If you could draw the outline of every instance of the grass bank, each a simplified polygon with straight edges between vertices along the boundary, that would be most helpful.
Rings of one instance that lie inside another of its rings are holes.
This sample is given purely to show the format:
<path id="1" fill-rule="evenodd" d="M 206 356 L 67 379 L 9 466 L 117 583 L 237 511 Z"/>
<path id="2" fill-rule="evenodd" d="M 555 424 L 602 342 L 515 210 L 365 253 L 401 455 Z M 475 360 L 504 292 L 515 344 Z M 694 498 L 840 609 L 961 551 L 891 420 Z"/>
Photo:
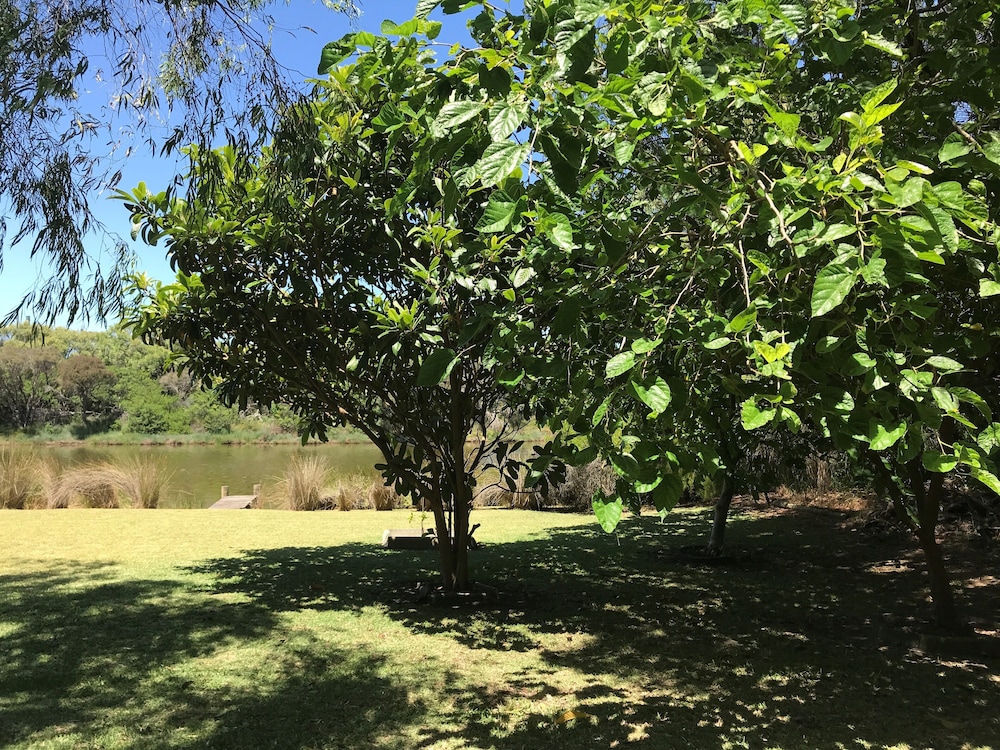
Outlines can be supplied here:
<path id="1" fill-rule="evenodd" d="M 117 432 L 100 433 L 81 438 L 75 437 L 71 429 L 65 428 L 48 428 L 32 433 L 18 433 L 10 435 L 6 438 L 17 442 L 50 445 L 128 446 L 232 445 L 255 444 L 278 444 L 297 445 L 302 442 L 297 434 L 267 430 L 236 430 L 222 433 L 152 434 Z M 364 434 L 356 430 L 343 428 L 330 431 L 328 442 L 349 444 L 370 442 Z"/>
<path id="2" fill-rule="evenodd" d="M 434 578 L 434 552 L 383 552 L 377 544 L 385 527 L 420 525 L 410 511 L 327 513 L 100 510 L 0 511 L 0 745 L 6 748 L 324 748 L 429 749 L 602 748 L 895 748 L 1000 749 L 1000 663 L 938 656 L 911 648 L 925 614 L 923 577 L 907 540 L 889 534 L 877 539 L 844 525 L 841 514 L 813 511 L 736 512 L 728 537 L 734 554 L 715 566 L 687 559 L 684 546 L 703 543 L 708 511 L 677 511 L 662 525 L 652 518 L 628 519 L 617 536 L 604 535 L 586 516 L 486 509 L 474 511 L 482 548 L 471 554 L 475 575 L 501 592 L 481 606 L 442 606 L 412 601 L 418 582 Z M 982 622 L 997 622 L 997 550 L 951 546 L 963 603 Z"/>

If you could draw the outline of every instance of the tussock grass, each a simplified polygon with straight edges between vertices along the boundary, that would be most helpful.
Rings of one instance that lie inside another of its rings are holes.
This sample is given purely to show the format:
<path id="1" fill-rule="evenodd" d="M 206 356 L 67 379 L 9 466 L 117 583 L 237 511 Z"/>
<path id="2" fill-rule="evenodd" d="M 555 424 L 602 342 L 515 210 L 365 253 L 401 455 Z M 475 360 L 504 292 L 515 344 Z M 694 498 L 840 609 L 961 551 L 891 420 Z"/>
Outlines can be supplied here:
<path id="1" fill-rule="evenodd" d="M 39 460 L 32 449 L 4 442 L 0 447 L 0 508 L 13 509 L 23 509 L 31 505 L 39 490 Z"/>
<path id="2" fill-rule="evenodd" d="M 75 466 L 60 466 L 51 462 L 38 462 L 36 466 L 39 504 L 50 509 L 63 509 L 72 507 L 95 508 L 114 508 L 127 507 L 147 509 L 156 508 L 170 481 L 170 473 L 165 471 L 161 463 L 149 457 L 135 456 L 115 463 L 105 462 L 86 464 Z"/>
<path id="3" fill-rule="evenodd" d="M 289 510 L 310 511 L 329 509 L 332 505 L 332 500 L 326 490 L 330 473 L 329 464 L 323 457 L 317 455 L 293 456 L 283 478 L 280 482 L 280 486 L 285 496 L 286 506 Z"/>
<path id="4" fill-rule="evenodd" d="M 368 499 L 369 507 L 377 511 L 388 511 L 401 507 L 407 502 L 405 498 L 397 493 L 393 486 L 386 486 L 381 478 L 377 478 L 371 482 L 368 492 Z"/>

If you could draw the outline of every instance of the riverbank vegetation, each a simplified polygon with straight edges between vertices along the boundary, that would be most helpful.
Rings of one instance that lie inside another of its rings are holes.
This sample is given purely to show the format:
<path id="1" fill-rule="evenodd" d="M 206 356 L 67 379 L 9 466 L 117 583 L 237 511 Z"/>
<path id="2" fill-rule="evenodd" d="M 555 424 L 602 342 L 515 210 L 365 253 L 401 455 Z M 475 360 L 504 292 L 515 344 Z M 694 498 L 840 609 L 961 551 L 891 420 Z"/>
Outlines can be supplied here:
<path id="1" fill-rule="evenodd" d="M 85 441 L 105 445 L 282 442 L 298 442 L 297 419 L 284 406 L 259 407 L 251 401 L 244 408 L 223 405 L 214 389 L 196 381 L 182 368 L 183 360 L 168 348 L 144 343 L 120 329 L 96 332 L 22 324 L 0 328 L 0 432 L 19 440 L 49 443 Z M 368 440 L 361 432 L 347 428 L 332 430 L 328 436 L 331 441 L 360 442 Z"/>

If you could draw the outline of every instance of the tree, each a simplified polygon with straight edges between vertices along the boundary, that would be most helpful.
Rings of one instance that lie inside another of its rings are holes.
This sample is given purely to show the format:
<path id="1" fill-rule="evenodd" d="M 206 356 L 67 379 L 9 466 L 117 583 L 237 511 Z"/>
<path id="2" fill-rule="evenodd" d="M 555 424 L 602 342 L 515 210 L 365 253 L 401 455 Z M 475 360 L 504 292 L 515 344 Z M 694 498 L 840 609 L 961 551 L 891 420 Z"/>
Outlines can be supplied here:
<path id="1" fill-rule="evenodd" d="M 315 101 L 286 114 L 290 121 L 254 162 L 245 162 L 229 146 L 212 152 L 194 151 L 192 179 L 197 199 L 190 202 L 140 187 L 122 195 L 148 242 L 165 239 L 168 255 L 179 271 L 176 283 L 166 285 L 136 276 L 131 326 L 146 339 L 169 340 L 183 349 L 190 373 L 214 386 L 226 403 L 287 404 L 302 420 L 304 434 L 324 438 L 328 427 L 348 423 L 360 429 L 382 452 L 384 477 L 400 492 L 423 500 L 434 513 L 443 587 L 468 589 L 469 514 L 480 466 L 508 467 L 512 447 L 503 420 L 506 392 L 488 348 L 494 332 L 479 311 L 495 304 L 499 280 L 524 279 L 502 256 L 502 248 L 474 230 L 483 213 L 478 201 L 466 201 L 444 212 L 431 207 L 442 195 L 433 182 L 407 187 L 413 131 L 392 126 L 400 108 L 420 108 L 419 96 L 433 88 L 436 76 L 416 43 L 375 40 L 373 53 L 335 71 L 318 89 Z M 517 479 L 515 466 L 505 473 L 512 484 Z M 419 22 L 432 35 L 436 25 Z"/>
<path id="2" fill-rule="evenodd" d="M 55 374 L 57 357 L 51 349 L 6 344 L 0 347 L 0 426 L 18 429 L 27 429 L 35 426 L 44 420 L 55 403 L 57 390 Z"/>
<path id="3" fill-rule="evenodd" d="M 119 303 L 120 278 L 129 258 L 124 242 L 114 242 L 110 266 L 102 268 L 87 252 L 83 240 L 91 232 L 102 233 L 89 208 L 94 193 L 113 188 L 120 176 L 111 166 L 116 149 L 128 154 L 138 139 L 149 138 L 150 148 L 168 151 L 183 142 L 213 143 L 224 130 L 248 149 L 268 132 L 274 114 L 295 100 L 297 90 L 270 53 L 269 32 L 274 20 L 261 12 L 268 0 L 224 0 L 165 2 L 146 0 L 65 3 L 52 0 L 0 0 L 0 159 L 0 204 L 7 219 L 0 220 L 0 271 L 5 253 L 20 242 L 30 243 L 32 256 L 42 255 L 52 266 L 54 275 L 7 314 L 7 322 L 18 319 L 22 310 L 33 307 L 39 315 L 50 317 L 63 310 L 71 319 L 92 308 L 100 318 Z M 152 113 L 173 111 L 175 131 L 163 144 L 155 144 L 149 128 Z M 87 73 L 113 81 L 108 102 L 85 94 Z M 101 154 L 94 144 L 104 134 L 109 139 L 111 154 Z M 350 1 L 328 0 L 333 9 L 356 12 Z M 92 71 L 91 63 L 105 56 L 112 69 Z"/>
<path id="4" fill-rule="evenodd" d="M 63 396 L 71 401 L 78 411 L 85 426 L 89 418 L 94 417 L 110 416 L 113 409 L 113 388 L 117 378 L 98 357 L 85 354 L 79 354 L 59 361 L 56 368 L 58 384 Z"/>
<path id="5" fill-rule="evenodd" d="M 474 197 L 485 204 L 480 241 L 503 248 L 504 260 L 522 268 L 524 283 L 501 287 L 504 304 L 478 310 L 494 330 L 493 357 L 517 374 L 518 390 L 552 426 L 571 461 L 607 453 L 626 496 L 650 492 L 665 511 L 681 492 L 680 473 L 690 461 L 709 465 L 719 457 L 712 445 L 684 446 L 673 412 L 680 407 L 705 422 L 714 396 L 735 399 L 744 430 L 809 426 L 860 463 L 883 467 L 884 480 L 913 526 L 928 565 L 937 621 L 948 629 L 960 625 L 934 532 L 946 474 L 960 470 L 1000 493 L 995 463 L 1000 423 L 993 422 L 1000 280 L 996 218 L 1000 158 L 995 7 L 985 0 L 948 3 L 845 2 L 772 4 L 759 2 L 689 3 L 655 11 L 641 2 L 538 0 L 517 15 L 483 4 L 444 1 L 444 9 L 482 8 L 470 26 L 480 48 L 460 51 L 436 69 L 435 88 L 412 93 L 420 104 L 387 110 L 373 127 L 413 134 L 411 167 L 393 206 L 433 183 L 444 187 L 421 216 L 448 215 Z M 327 46 L 324 69 L 363 43 L 359 67 L 379 57 L 388 42 L 354 37 Z M 613 527 L 621 513 L 621 498 L 594 502 L 605 527 Z M 707 388 L 687 394 L 689 376 Z M 419 33 L 419 18 L 396 33 Z M 421 2 L 418 16 L 440 3 Z"/>

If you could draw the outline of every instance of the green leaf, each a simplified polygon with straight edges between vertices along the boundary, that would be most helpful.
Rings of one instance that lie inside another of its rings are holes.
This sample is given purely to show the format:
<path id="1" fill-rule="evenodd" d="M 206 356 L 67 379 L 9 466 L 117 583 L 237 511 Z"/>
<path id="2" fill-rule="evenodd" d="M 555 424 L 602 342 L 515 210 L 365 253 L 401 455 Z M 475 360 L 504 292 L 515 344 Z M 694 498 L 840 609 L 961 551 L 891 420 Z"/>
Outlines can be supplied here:
<path id="1" fill-rule="evenodd" d="M 498 380 L 503 386 L 512 387 L 518 385 L 524 377 L 526 373 L 524 369 L 510 370 L 502 370 L 498 376 Z"/>
<path id="2" fill-rule="evenodd" d="M 899 59 L 904 58 L 904 51 L 899 45 L 886 39 L 880 35 L 863 31 L 862 36 L 864 44 Z"/>
<path id="3" fill-rule="evenodd" d="M 628 57 L 630 42 L 630 36 L 625 28 L 619 26 L 612 34 L 605 45 L 604 57 L 606 69 L 609 74 L 615 74 L 624 71 L 628 64 Z"/>
<path id="4" fill-rule="evenodd" d="M 953 455 L 940 453 L 939 451 L 927 450 L 922 453 L 922 464 L 926 470 L 939 473 L 945 473 L 954 469 L 959 462 L 957 457 Z"/>
<path id="5" fill-rule="evenodd" d="M 447 347 L 436 351 L 425 358 L 421 365 L 417 378 L 417 386 L 431 386 L 438 385 L 448 377 L 458 360 L 456 353 Z"/>
<path id="6" fill-rule="evenodd" d="M 416 7 L 415 14 L 416 18 L 425 18 L 440 4 L 441 0 L 419 0 Z"/>
<path id="7" fill-rule="evenodd" d="M 757 310 L 755 306 L 751 306 L 734 317 L 727 325 L 728 330 L 734 333 L 739 333 L 743 331 L 755 322 L 757 318 Z"/>
<path id="8" fill-rule="evenodd" d="M 354 34 L 348 34 L 337 41 L 328 43 L 322 49 L 317 70 L 317 75 L 322 75 L 341 62 L 356 51 L 355 38 Z"/>
<path id="9" fill-rule="evenodd" d="M 992 453 L 1000 444 L 1000 423 L 994 422 L 987 426 L 977 437 L 977 443 L 986 453 Z"/>
<path id="10" fill-rule="evenodd" d="M 887 182 L 887 189 L 892 197 L 892 201 L 897 207 L 902 208 L 908 207 L 919 202 L 923 195 L 923 188 L 927 181 L 919 177 L 909 177 L 903 183 L 895 182 Z"/>
<path id="11" fill-rule="evenodd" d="M 897 85 L 896 79 L 890 79 L 867 92 L 861 99 L 861 103 L 862 111 L 869 112 L 882 103 L 896 89 Z"/>
<path id="12" fill-rule="evenodd" d="M 631 140 L 621 138 L 615 142 L 614 147 L 615 158 L 619 165 L 624 166 L 631 162 L 635 149 L 636 143 Z"/>
<path id="13" fill-rule="evenodd" d="M 513 288 L 517 289 L 524 285 L 535 274 L 534 269 L 530 267 L 521 267 L 515 270 L 510 279 Z"/>
<path id="14" fill-rule="evenodd" d="M 856 233 L 858 227 L 844 224 L 839 223 L 826 226 L 821 233 L 817 236 L 815 241 L 820 244 L 832 244 L 838 240 Z"/>
<path id="15" fill-rule="evenodd" d="M 558 247 L 566 251 L 571 251 L 574 247 L 574 242 L 572 226 L 569 218 L 561 213 L 552 213 L 547 217 L 550 221 L 546 234 Z"/>
<path id="16" fill-rule="evenodd" d="M 966 155 L 972 151 L 972 146 L 957 135 L 955 140 L 946 141 L 939 151 L 938 156 L 939 162 L 943 164 L 954 160 Z"/>
<path id="17" fill-rule="evenodd" d="M 965 387 L 951 386 L 950 390 L 954 396 L 958 398 L 961 402 L 970 404 L 976 408 L 987 420 L 992 420 L 992 410 L 985 400 L 977 392 Z"/>
<path id="18" fill-rule="evenodd" d="M 466 100 L 449 102 L 442 107 L 431 126 L 431 132 L 434 137 L 441 137 L 460 125 L 478 116 L 486 107 L 486 103 Z"/>
<path id="19" fill-rule="evenodd" d="M 733 342 L 733 340 L 727 337 L 718 337 L 704 344 L 704 347 L 708 350 L 715 350 L 723 348 Z"/>
<path id="20" fill-rule="evenodd" d="M 593 498 L 592 505 L 596 517 L 599 523 L 606 533 L 612 533 L 618 525 L 622 517 L 622 502 L 620 498 L 607 498 L 602 492 Z"/>
<path id="21" fill-rule="evenodd" d="M 519 128 L 527 113 L 525 107 L 516 107 L 509 104 L 501 107 L 493 116 L 488 123 L 488 132 L 494 142 L 505 141 Z"/>
<path id="22" fill-rule="evenodd" d="M 951 252 L 957 252 L 959 247 L 959 235 L 955 224 L 952 218 L 944 209 L 934 206 L 924 206 L 923 210 L 930 218 L 945 247 Z"/>
<path id="23" fill-rule="evenodd" d="M 811 301 L 811 317 L 819 317 L 831 311 L 841 304 L 854 287 L 857 279 L 857 274 L 839 261 L 834 261 L 822 269 L 817 276 L 813 289 Z"/>
<path id="24" fill-rule="evenodd" d="M 683 493 L 683 483 L 681 477 L 676 474 L 669 474 L 664 476 L 661 482 L 653 491 L 651 497 L 658 512 L 663 517 L 673 509 Z"/>
<path id="25" fill-rule="evenodd" d="M 760 410 L 757 406 L 755 398 L 752 398 L 745 401 L 742 406 L 741 413 L 742 424 L 745 430 L 749 431 L 760 428 L 769 423 L 774 419 L 776 413 L 775 409 Z"/>
<path id="26" fill-rule="evenodd" d="M 662 338 L 652 339 L 640 338 L 633 342 L 632 343 L 630 348 L 637 354 L 645 354 L 653 350 L 662 344 L 663 342 Z"/>
<path id="27" fill-rule="evenodd" d="M 501 199 L 499 192 L 491 196 L 482 216 L 476 226 L 476 230 L 485 233 L 501 232 L 508 227 L 515 214 L 517 203 Z"/>
<path id="28" fill-rule="evenodd" d="M 942 372 L 948 373 L 962 370 L 963 366 L 955 360 L 944 356 L 937 355 L 926 358 L 926 364 Z"/>
<path id="29" fill-rule="evenodd" d="M 483 155 L 473 168 L 473 174 L 480 179 L 486 188 L 497 184 L 512 174 L 527 158 L 529 146 L 511 141 L 506 141 L 502 143 L 492 143 L 486 149 Z"/>
<path id="30" fill-rule="evenodd" d="M 659 416 L 667 409 L 671 401 L 671 391 L 669 386 L 662 377 L 656 376 L 654 379 L 641 382 L 634 381 L 630 384 L 636 397 L 650 409 L 650 417 Z"/>
<path id="31" fill-rule="evenodd" d="M 614 356 L 606 363 L 606 377 L 610 379 L 622 374 L 632 369 L 636 363 L 636 357 L 635 353 L 631 351 L 627 351 Z"/>
<path id="32" fill-rule="evenodd" d="M 870 423 L 869 432 L 870 448 L 877 451 L 884 450 L 894 445 L 907 432 L 907 426 L 905 422 L 900 423 L 894 427 L 888 428 L 881 423 L 873 420 Z"/>
<path id="33" fill-rule="evenodd" d="M 602 422 L 608 410 L 613 397 L 612 395 L 608 395 L 604 400 L 597 408 L 591 420 L 592 425 L 596 427 L 598 425 Z"/>
<path id="34" fill-rule="evenodd" d="M 984 469 L 972 467 L 970 470 L 971 475 L 976 479 L 998 495 L 1000 495 L 1000 481 L 995 474 Z"/>
<path id="35" fill-rule="evenodd" d="M 1000 283 L 987 279 L 981 279 L 980 284 L 979 293 L 980 297 L 988 297 L 998 295 L 1000 295 Z"/>

